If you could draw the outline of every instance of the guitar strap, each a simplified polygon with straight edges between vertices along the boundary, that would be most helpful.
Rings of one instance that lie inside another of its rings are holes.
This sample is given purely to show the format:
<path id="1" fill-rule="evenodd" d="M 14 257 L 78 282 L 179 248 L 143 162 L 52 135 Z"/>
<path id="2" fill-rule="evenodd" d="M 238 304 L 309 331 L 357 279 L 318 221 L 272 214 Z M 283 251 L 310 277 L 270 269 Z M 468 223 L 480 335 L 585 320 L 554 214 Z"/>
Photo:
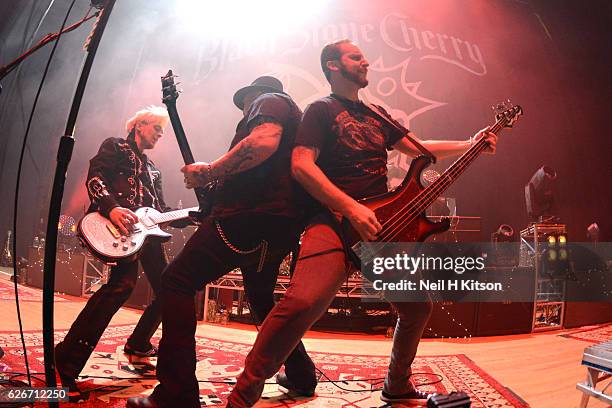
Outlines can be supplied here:
<path id="1" fill-rule="evenodd" d="M 146 161 L 141 157 L 141 161 L 143 161 L 146 171 L 141 174 L 140 179 L 141 183 L 146 181 L 151 188 L 151 193 L 153 197 L 154 201 L 151 207 L 156 208 L 155 203 L 157 202 L 159 208 L 162 210 L 161 205 L 154 183 L 154 179 L 151 173 L 150 162 L 147 156 L 137 150 L 132 149 L 137 156 L 142 156 L 146 157 Z M 127 141 L 134 141 L 136 133 L 136 125 L 130 131 L 127 137 Z M 143 180 L 144 177 L 147 180 Z M 149 190 L 149 187 L 146 188 Z"/>
<path id="2" fill-rule="evenodd" d="M 159 208 L 160 212 L 164 210 L 161 206 L 161 201 L 159 200 L 158 193 L 155 187 L 155 180 L 152 174 L 151 169 L 151 163 L 147 157 L 145 162 L 143 159 L 145 170 L 141 174 L 140 179 L 141 183 L 146 182 L 147 184 L 146 189 L 149 190 L 154 200 L 151 206 L 156 209 Z"/>
<path id="3" fill-rule="evenodd" d="M 152 191 L 154 198 L 154 199 L 157 203 L 157 206 L 163 211 L 164 209 L 160 206 L 162 205 L 159 199 L 157 190 L 156 189 L 155 185 L 155 181 L 152 175 L 150 166 L 148 160 L 147 161 L 147 165 L 146 163 L 148 181 Z M 155 207 L 155 205 L 152 206 Z"/>
<path id="4" fill-rule="evenodd" d="M 365 106 L 380 119 L 384 121 L 388 124 L 394 128 L 404 132 L 407 130 L 400 126 L 385 115 L 377 105 L 371 105 L 364 102 Z M 436 163 L 436 157 L 426 148 L 418 141 L 407 132 L 405 136 L 421 153 L 427 157 L 429 157 L 432 163 Z"/>
<path id="5" fill-rule="evenodd" d="M 336 232 L 342 243 L 342 247 L 333 248 L 302 256 L 298 258 L 300 250 L 301 242 L 298 245 L 296 251 L 296 260 L 304 260 L 336 252 L 343 252 L 345 255 L 345 272 L 349 272 L 351 262 L 349 252 L 350 245 L 346 237 L 345 231 L 337 214 L 326 208 L 316 215 L 311 218 L 317 221 L 313 223 L 324 223 L 328 225 Z M 291 265 L 290 273 L 292 276 L 295 265 Z M 357 269 L 359 265 L 355 265 Z"/>

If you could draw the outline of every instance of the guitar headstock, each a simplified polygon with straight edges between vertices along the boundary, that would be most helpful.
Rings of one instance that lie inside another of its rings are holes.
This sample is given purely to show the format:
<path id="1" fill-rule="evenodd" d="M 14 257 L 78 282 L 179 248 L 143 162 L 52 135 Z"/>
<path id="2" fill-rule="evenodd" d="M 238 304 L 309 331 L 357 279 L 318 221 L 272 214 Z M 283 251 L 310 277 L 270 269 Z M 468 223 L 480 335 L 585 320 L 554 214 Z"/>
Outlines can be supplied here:
<path id="1" fill-rule="evenodd" d="M 180 91 L 178 91 L 176 87 L 179 83 L 175 84 L 174 80 L 177 76 L 173 74 L 172 70 L 169 70 L 165 76 L 161 77 L 162 89 L 162 103 L 174 103 L 178 99 Z"/>
<path id="2" fill-rule="evenodd" d="M 499 104 L 492 106 L 492 110 L 497 113 L 495 113 L 495 117 L 499 125 L 503 127 L 511 128 L 522 114 L 523 114 L 523 110 L 521 106 L 512 104 L 509 99 L 507 101 L 499 103 Z"/>

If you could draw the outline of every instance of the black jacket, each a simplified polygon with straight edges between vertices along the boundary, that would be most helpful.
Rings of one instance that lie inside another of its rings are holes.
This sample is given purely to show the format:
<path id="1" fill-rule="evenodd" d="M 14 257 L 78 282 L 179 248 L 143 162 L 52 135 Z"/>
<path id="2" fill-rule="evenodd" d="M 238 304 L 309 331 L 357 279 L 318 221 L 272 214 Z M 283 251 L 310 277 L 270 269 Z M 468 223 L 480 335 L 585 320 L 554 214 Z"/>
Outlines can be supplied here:
<path id="1" fill-rule="evenodd" d="M 143 206 L 152 207 L 162 212 L 171 209 L 165 204 L 162 191 L 161 174 L 154 164 L 145 154 L 140 153 L 133 139 L 109 138 L 102 143 L 97 154 L 91 160 L 86 185 L 91 202 L 88 212 L 97 211 L 107 217 L 112 208 L 119 206 L 133 210 Z"/>

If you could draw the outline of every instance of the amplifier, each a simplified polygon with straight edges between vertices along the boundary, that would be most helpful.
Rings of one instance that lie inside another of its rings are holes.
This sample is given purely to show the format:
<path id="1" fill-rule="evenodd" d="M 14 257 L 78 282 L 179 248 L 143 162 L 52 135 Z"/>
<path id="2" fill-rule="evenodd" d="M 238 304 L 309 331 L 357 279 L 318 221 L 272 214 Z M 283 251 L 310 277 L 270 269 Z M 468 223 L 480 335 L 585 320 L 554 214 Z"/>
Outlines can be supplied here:
<path id="1" fill-rule="evenodd" d="M 476 335 L 481 336 L 502 335 L 526 333 L 531 332 L 533 316 L 533 302 L 483 302 L 478 304 L 478 311 L 476 325 Z"/>
<path id="2" fill-rule="evenodd" d="M 67 251 L 57 251 L 56 258 L 55 285 L 55 291 L 75 296 L 82 296 L 83 284 L 83 273 L 86 261 L 86 256 L 80 253 L 74 253 Z M 43 280 L 44 248 L 29 247 L 28 252 L 28 264 L 26 278 L 26 285 L 34 287 L 43 289 Z"/>
<path id="3" fill-rule="evenodd" d="M 136 284 L 133 291 L 130 296 L 124 304 L 124 306 L 131 307 L 143 310 L 150 304 L 153 299 L 153 291 L 139 261 L 138 263 L 138 276 Z"/>
<path id="4" fill-rule="evenodd" d="M 565 316 L 563 326 L 565 328 L 573 328 L 587 325 L 602 324 L 600 323 L 612 322 L 612 302 L 565 302 Z"/>

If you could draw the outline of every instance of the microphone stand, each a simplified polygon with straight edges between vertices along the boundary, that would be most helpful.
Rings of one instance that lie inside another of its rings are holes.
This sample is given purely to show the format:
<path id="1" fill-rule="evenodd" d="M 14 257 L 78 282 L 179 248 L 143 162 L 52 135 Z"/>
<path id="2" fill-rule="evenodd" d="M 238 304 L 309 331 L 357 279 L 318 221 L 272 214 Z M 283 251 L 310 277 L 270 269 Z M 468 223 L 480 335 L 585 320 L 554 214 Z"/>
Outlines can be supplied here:
<path id="1" fill-rule="evenodd" d="M 67 170 L 72 155 L 74 144 L 74 138 L 73 134 L 78 113 L 89 75 L 98 46 L 116 0 L 107 0 L 88 40 L 87 54 L 82 66 L 79 80 L 76 87 L 70 112 L 68 117 L 65 131 L 60 141 L 57 158 L 57 163 L 50 202 L 46 236 L 46 242 L 44 260 L 43 297 L 43 340 L 45 375 L 46 387 L 57 387 L 56 381 L 54 355 L 54 291 L 58 225 Z M 50 402 L 49 406 L 57 407 L 58 402 Z"/>

